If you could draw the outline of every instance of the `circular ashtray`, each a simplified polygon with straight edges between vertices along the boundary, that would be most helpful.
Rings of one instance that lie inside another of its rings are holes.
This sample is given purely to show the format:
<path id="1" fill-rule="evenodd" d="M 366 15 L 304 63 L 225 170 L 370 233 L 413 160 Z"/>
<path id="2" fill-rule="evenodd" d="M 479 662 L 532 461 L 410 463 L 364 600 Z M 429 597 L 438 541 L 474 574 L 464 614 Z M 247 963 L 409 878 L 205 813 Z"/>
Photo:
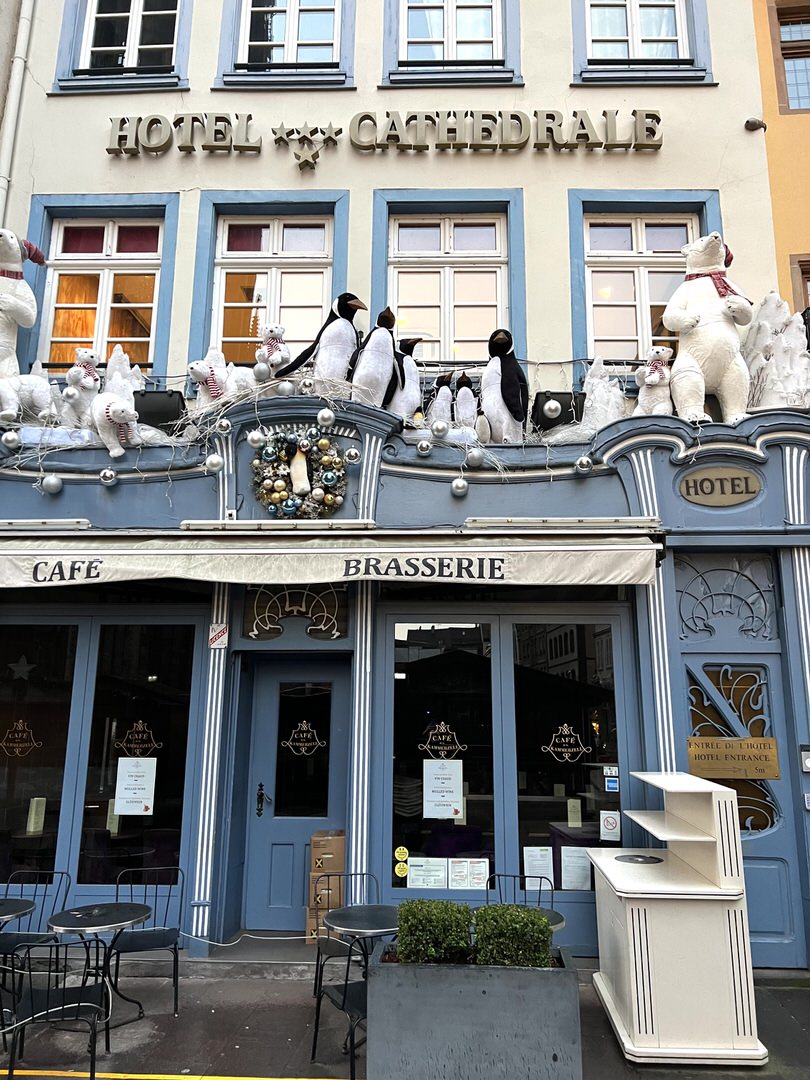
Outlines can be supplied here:
<path id="1" fill-rule="evenodd" d="M 646 865 L 651 864 L 662 863 L 663 859 L 655 856 L 641 855 L 619 855 L 615 856 L 616 861 L 634 864 L 642 864 Z"/>

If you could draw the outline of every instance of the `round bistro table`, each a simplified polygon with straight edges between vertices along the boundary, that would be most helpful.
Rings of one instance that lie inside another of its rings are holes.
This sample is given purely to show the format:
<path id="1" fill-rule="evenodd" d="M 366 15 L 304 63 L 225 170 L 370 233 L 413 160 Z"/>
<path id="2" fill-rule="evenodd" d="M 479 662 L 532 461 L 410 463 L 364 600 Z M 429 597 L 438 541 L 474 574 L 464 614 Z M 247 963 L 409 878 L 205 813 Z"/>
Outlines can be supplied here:
<path id="1" fill-rule="evenodd" d="M 4 899 L 0 899 L 0 927 L 8 922 L 22 917 L 30 913 L 36 906 L 33 901 L 26 899 L 19 899 L 8 898 Z"/>
<path id="2" fill-rule="evenodd" d="M 145 1015 L 141 1002 L 122 993 L 110 978 L 110 958 L 118 937 L 122 931 L 145 922 L 152 915 L 152 908 L 146 904 L 109 902 L 70 908 L 57 913 L 48 920 L 48 927 L 55 932 L 83 936 L 89 934 L 114 933 L 105 954 L 105 967 L 104 976 L 112 991 L 120 998 L 138 1006 L 138 1020 Z"/>
<path id="3" fill-rule="evenodd" d="M 398 933 L 398 909 L 397 905 L 360 904 L 329 910 L 323 916 L 322 922 L 331 929 L 348 937 L 361 938 L 382 936 Z"/>

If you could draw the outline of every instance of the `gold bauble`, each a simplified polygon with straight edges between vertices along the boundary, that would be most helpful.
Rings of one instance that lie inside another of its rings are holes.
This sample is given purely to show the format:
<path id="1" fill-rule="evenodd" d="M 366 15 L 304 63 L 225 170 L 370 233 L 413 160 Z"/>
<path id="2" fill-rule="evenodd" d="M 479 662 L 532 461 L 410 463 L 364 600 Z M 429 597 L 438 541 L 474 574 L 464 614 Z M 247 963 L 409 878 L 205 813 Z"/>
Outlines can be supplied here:
<path id="1" fill-rule="evenodd" d="M 324 503 L 329 506 L 333 505 L 335 501 L 335 497 L 332 493 L 327 493 L 324 497 Z"/>
<path id="2" fill-rule="evenodd" d="M 281 494 L 277 492 L 273 492 L 270 497 L 270 501 L 274 504 L 278 504 L 282 502 L 282 498 Z"/>
<path id="3" fill-rule="evenodd" d="M 342 469 L 344 465 L 343 459 L 339 458 L 335 458 L 332 463 L 335 469 Z"/>
<path id="4" fill-rule="evenodd" d="M 326 438 L 322 438 L 318 440 L 317 446 L 321 451 L 325 451 L 329 449 L 331 445 L 330 439 Z"/>
<path id="5" fill-rule="evenodd" d="M 331 466 L 333 462 L 331 457 L 328 454 L 321 457 L 320 462 L 322 466 Z"/>

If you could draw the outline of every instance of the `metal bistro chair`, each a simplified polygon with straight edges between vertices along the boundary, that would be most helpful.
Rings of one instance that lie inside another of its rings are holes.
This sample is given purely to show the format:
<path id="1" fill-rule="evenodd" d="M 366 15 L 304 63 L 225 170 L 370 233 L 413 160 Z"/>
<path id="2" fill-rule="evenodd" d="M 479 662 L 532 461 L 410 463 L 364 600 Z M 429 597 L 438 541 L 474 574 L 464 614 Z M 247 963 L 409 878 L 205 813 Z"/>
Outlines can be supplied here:
<path id="1" fill-rule="evenodd" d="M 325 873 L 315 878 L 314 891 L 316 902 L 319 897 L 325 898 L 323 903 L 316 903 L 316 932 L 317 952 L 313 996 L 318 997 L 322 993 L 324 968 L 331 959 L 344 958 L 351 952 L 351 943 L 321 923 L 321 916 L 331 910 L 350 904 L 379 904 L 380 889 L 378 879 L 371 873 Z M 365 943 L 360 946 L 361 956 Z"/>
<path id="2" fill-rule="evenodd" d="M 118 874 L 116 884 L 116 902 L 141 903 L 152 907 L 152 914 L 146 926 L 135 929 L 124 930 L 115 937 L 110 947 L 110 953 L 115 962 L 111 977 L 117 993 L 121 955 L 149 951 L 166 951 L 172 954 L 173 966 L 174 1016 L 179 1016 L 179 926 L 170 925 L 172 909 L 176 905 L 178 923 L 182 912 L 184 895 L 184 873 L 178 866 L 126 869 Z M 139 1018 L 144 1015 L 139 1003 Z"/>
<path id="3" fill-rule="evenodd" d="M 361 955 L 359 941 L 356 939 L 347 944 L 346 963 L 343 982 L 325 985 L 317 995 L 311 1061 L 315 1061 L 318 1040 L 322 999 L 325 997 L 347 1016 L 348 1030 L 343 1049 L 350 1056 L 350 1080 L 356 1080 L 356 1050 L 359 1044 L 356 1040 L 356 1030 L 359 1024 L 367 1019 L 367 981 L 365 977 L 354 980 L 350 978 L 353 958 L 357 949 L 357 956 Z"/>
<path id="4" fill-rule="evenodd" d="M 565 926 L 565 920 L 562 914 L 554 910 L 554 883 L 546 876 L 532 875 L 492 874 L 487 880 L 486 903 L 489 904 L 491 891 L 498 895 L 495 902 L 537 907 L 547 918 L 552 932 L 561 929 Z M 530 899 L 529 893 L 537 891 L 536 899 Z M 532 883 L 529 889 L 527 883 Z"/>
<path id="5" fill-rule="evenodd" d="M 70 874 L 63 871 L 19 870 L 11 873 L 5 888 L 4 898 L 33 900 L 35 906 L 28 915 L 17 921 L 19 929 L 12 931 L 0 931 L 0 957 L 5 961 L 19 946 L 42 944 L 55 941 L 57 936 L 48 928 L 48 919 L 56 912 L 66 907 L 72 880 Z"/>
<path id="6" fill-rule="evenodd" d="M 24 1057 L 26 1028 L 32 1024 L 55 1023 L 83 1023 L 89 1027 L 90 1080 L 95 1080 L 97 1028 L 100 1021 L 104 1024 L 106 1051 L 110 1050 L 109 1033 L 109 992 L 105 975 L 107 968 L 106 944 L 97 938 L 67 944 L 21 945 L 11 956 L 11 982 L 6 994 L 10 999 L 10 1006 L 4 1010 L 4 1035 L 10 1035 L 10 1053 L 8 1065 L 8 1079 L 13 1078 L 16 1060 Z"/>

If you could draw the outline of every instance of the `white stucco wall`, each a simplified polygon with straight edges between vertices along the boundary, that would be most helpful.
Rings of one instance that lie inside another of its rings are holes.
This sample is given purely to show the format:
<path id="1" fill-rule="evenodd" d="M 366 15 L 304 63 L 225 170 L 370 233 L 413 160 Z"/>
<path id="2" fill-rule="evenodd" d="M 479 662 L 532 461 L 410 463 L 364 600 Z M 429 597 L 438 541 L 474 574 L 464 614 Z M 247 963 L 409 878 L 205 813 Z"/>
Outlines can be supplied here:
<path id="1" fill-rule="evenodd" d="M 522 68 L 526 87 L 477 87 L 380 90 L 383 33 L 381 0 L 358 0 L 354 90 L 264 92 L 210 90 L 218 60 L 222 0 L 195 0 L 190 55 L 190 90 L 117 95 L 49 95 L 54 80 L 62 4 L 50 0 L 38 3 L 14 162 L 7 222 L 25 233 L 31 193 L 181 192 L 181 210 L 169 356 L 173 373 L 186 369 L 199 189 L 351 189 L 349 287 L 364 299 L 370 296 L 372 192 L 376 188 L 525 188 L 528 355 L 542 364 L 534 385 L 562 389 L 571 379 L 558 362 L 572 355 L 569 267 L 568 189 L 573 188 L 628 189 L 719 189 L 725 233 L 736 254 L 735 278 L 755 300 L 775 285 L 776 274 L 767 168 L 762 132 L 746 132 L 743 121 L 762 110 L 751 5 L 735 0 L 709 0 L 715 87 L 572 87 L 572 32 L 569 0 L 533 0 L 522 4 Z M 660 152 L 536 152 L 529 147 L 518 153 L 430 152 L 419 154 L 389 150 L 363 155 L 348 144 L 350 118 L 360 111 L 475 109 L 561 110 L 588 109 L 597 117 L 607 107 L 627 113 L 635 107 L 661 110 L 665 144 Z M 160 156 L 113 157 L 106 153 L 111 115 L 189 112 L 253 112 L 252 129 L 265 138 L 261 155 L 180 154 L 174 149 Z M 316 172 L 299 172 L 291 152 L 275 148 L 270 128 L 284 120 L 288 125 L 334 123 L 345 131 L 338 148 L 323 152 Z"/>

